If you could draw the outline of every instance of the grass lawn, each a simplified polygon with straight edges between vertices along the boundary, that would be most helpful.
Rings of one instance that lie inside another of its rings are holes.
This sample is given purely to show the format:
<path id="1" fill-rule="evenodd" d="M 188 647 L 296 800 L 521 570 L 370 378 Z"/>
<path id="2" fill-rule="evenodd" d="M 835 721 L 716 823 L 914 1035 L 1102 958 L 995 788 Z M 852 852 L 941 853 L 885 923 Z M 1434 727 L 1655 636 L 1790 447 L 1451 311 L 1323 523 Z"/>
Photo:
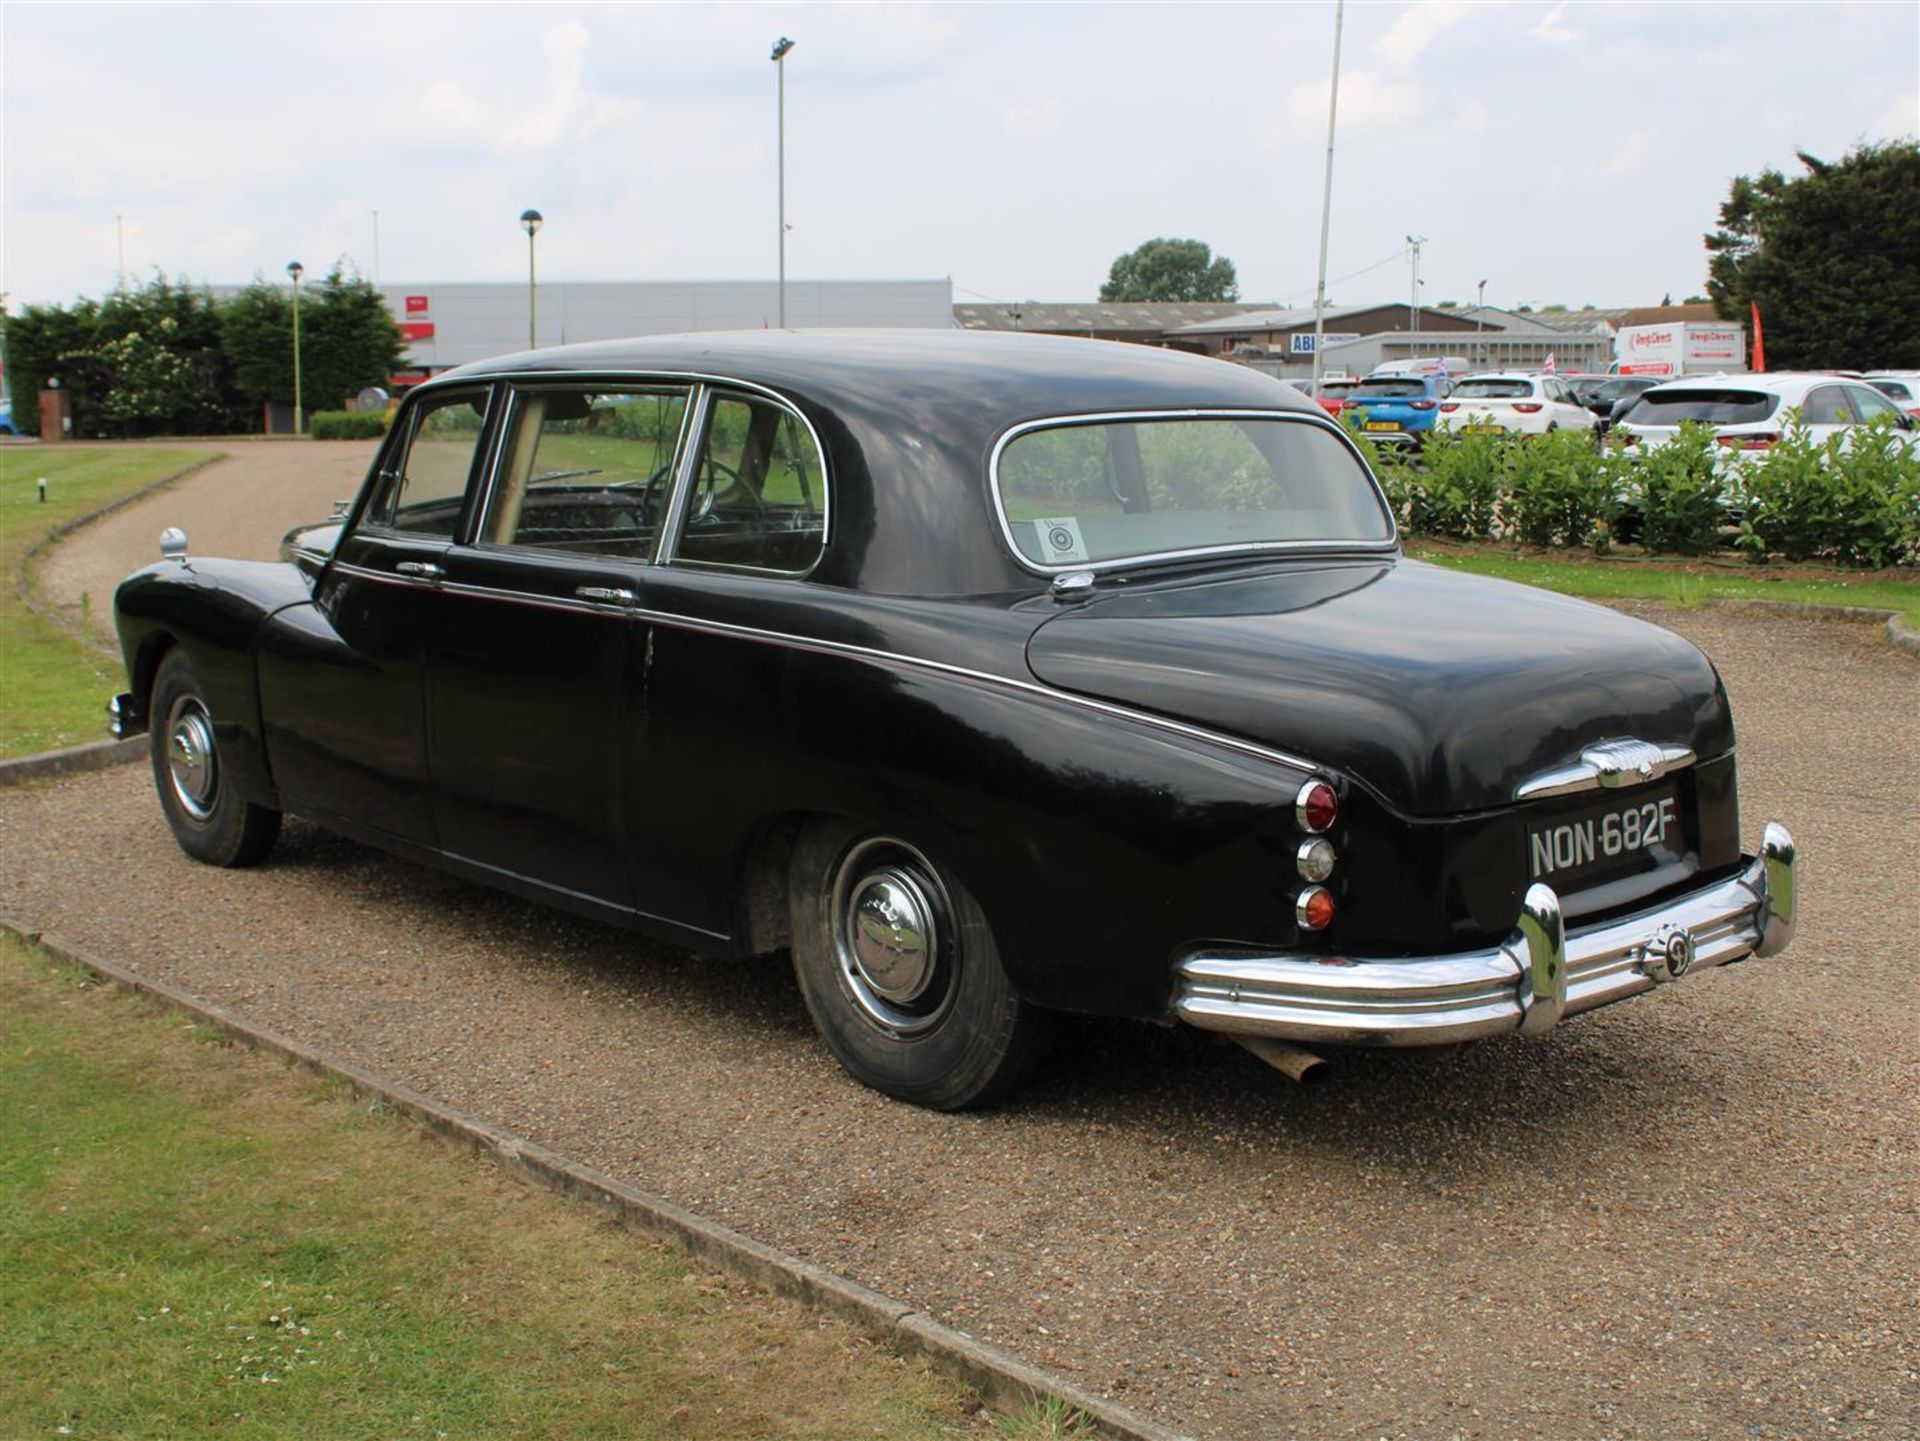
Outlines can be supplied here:
<path id="1" fill-rule="evenodd" d="M 142 447 L 72 448 L 0 446 L 0 759 L 106 738 L 105 704 L 125 684 L 121 666 L 92 650 L 29 609 L 17 588 L 21 560 L 27 549 L 57 525 L 200 462 L 204 456 L 190 452 Z M 47 478 L 49 501 L 38 503 L 36 481 Z"/>
<path id="2" fill-rule="evenodd" d="M 0 1372 L 0 1430 L 15 1436 L 442 1437 L 840 1437 L 1061 1436 L 1080 1433 L 1049 1412 L 1012 1423 L 981 1415 L 961 1387 L 800 1306 L 724 1278 L 580 1205 L 521 1184 L 391 1114 L 85 976 L 8 937 L 0 950 Z"/>
<path id="3" fill-rule="evenodd" d="M 1751 599 L 1875 608 L 1900 612 L 1909 627 L 1920 629 L 1920 573 L 1884 571 L 1859 573 L 1786 564 L 1757 567 L 1744 562 L 1672 558 L 1598 558 L 1515 550 L 1509 547 L 1411 540 L 1406 543 L 1409 556 L 1434 563 L 1584 597 L 1638 599 L 1692 607 L 1710 599 Z"/>

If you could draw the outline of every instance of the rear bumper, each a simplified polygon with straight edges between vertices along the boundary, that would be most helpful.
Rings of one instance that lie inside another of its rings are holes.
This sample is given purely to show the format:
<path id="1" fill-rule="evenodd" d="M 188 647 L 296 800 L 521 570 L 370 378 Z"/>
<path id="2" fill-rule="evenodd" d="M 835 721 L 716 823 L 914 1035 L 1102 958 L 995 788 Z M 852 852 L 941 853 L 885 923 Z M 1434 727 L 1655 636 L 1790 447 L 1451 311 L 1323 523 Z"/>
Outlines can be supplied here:
<path id="1" fill-rule="evenodd" d="M 1761 848 L 1737 876 L 1635 914 L 1567 933 L 1557 895 L 1544 884 L 1529 887 L 1515 932 L 1498 947 L 1446 955 L 1374 960 L 1213 950 L 1189 952 L 1177 964 L 1174 1009 L 1180 1019 L 1204 1029 L 1312 1044 L 1393 1047 L 1448 1044 L 1509 1032 L 1540 1035 L 1568 1016 L 1627 998 L 1701 969 L 1782 951 L 1792 938 L 1797 907 L 1797 847 L 1784 826 L 1768 823 Z"/>

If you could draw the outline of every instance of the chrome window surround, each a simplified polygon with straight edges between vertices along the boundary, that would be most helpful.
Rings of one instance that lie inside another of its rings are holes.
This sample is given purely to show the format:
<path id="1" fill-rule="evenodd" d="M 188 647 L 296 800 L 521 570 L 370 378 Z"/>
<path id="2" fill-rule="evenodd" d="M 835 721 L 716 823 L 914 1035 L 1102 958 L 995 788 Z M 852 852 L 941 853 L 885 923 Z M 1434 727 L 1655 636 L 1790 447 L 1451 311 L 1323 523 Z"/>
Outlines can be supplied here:
<path id="1" fill-rule="evenodd" d="M 1397 520 L 1380 483 L 1349 435 L 1323 415 L 1291 411 L 1242 408 L 1196 408 L 1192 409 L 1100 412 L 1039 418 L 1013 426 L 997 439 L 989 457 L 987 490 L 1004 539 L 1016 562 L 1031 573 L 1051 576 L 1071 571 L 1094 572 L 1211 557 L 1273 553 L 1394 553 L 1399 547 Z M 1316 426 L 1336 436 L 1349 452 L 1369 485 L 1388 527 L 1385 540 L 1293 540 L 1233 543 L 1142 554 L 1099 561 L 1049 565 L 1029 559 L 1015 541 L 999 484 L 999 465 L 1004 452 L 1013 441 L 1033 431 L 1125 422 L 1205 419 L 1281 421 Z"/>
<path id="2" fill-rule="evenodd" d="M 1314 760 L 1167 717 L 1013 677 L 876 648 L 719 621 L 711 621 L 640 606 L 574 599 L 503 588 L 415 577 L 334 560 L 333 571 L 376 583 L 427 588 L 453 594 L 576 613 L 615 614 L 667 629 L 714 635 L 825 655 L 840 656 L 869 664 L 946 676 L 1119 719 L 1290 770 L 1326 774 Z"/>
<path id="3" fill-rule="evenodd" d="M 470 530 L 479 512 L 477 503 L 490 493 L 500 427 L 494 424 L 500 403 L 498 382 L 490 379 L 477 379 L 435 387 L 424 399 L 412 400 L 404 433 L 389 437 L 387 450 L 377 459 L 376 468 L 342 522 L 341 540 L 360 531 L 426 542 L 443 541 L 457 545 Z M 485 403 L 466 485 L 451 537 L 402 530 L 380 520 L 376 512 L 389 486 L 400 480 L 417 431 L 421 412 L 444 392 L 452 396 L 471 391 L 484 397 Z"/>
<path id="4" fill-rule="evenodd" d="M 736 382 L 714 381 L 700 386 L 698 417 L 689 416 L 693 422 L 686 434 L 685 474 L 676 476 L 674 501 L 662 530 L 660 563 L 673 565 L 676 569 L 712 571 L 796 579 L 810 576 L 824 558 L 831 536 L 831 483 L 826 450 L 812 424 L 802 412 L 772 391 Z M 705 446 L 708 420 L 715 400 L 737 398 L 728 392 L 749 393 L 753 399 L 771 399 L 777 408 L 796 419 L 805 430 L 819 460 L 821 491 L 821 521 L 819 550 L 807 567 L 794 570 L 682 558 L 677 554 L 693 489 L 697 483 L 699 458 Z"/>

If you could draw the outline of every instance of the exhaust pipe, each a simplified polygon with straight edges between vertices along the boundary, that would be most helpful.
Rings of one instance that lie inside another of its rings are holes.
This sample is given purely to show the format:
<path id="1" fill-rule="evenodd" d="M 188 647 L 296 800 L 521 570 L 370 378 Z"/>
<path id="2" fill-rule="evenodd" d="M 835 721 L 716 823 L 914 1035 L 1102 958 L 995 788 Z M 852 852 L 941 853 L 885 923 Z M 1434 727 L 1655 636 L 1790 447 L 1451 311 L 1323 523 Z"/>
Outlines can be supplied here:
<path id="1" fill-rule="evenodd" d="M 1265 1036 L 1229 1033 L 1231 1039 L 1268 1064 L 1298 1083 L 1307 1084 L 1323 1078 L 1329 1072 L 1326 1060 L 1314 1053 Z"/>

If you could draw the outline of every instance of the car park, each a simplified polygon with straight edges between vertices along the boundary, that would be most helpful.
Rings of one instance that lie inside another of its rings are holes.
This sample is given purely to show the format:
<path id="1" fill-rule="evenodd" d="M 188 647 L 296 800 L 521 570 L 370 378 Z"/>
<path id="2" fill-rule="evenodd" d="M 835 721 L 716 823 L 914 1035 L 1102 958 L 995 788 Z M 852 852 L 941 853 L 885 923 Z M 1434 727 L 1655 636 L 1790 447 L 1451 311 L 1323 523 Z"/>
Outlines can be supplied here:
<path id="1" fill-rule="evenodd" d="M 1352 410 L 1355 427 L 1374 442 L 1417 447 L 1436 425 L 1441 401 L 1451 393 L 1453 382 L 1445 373 L 1374 374 L 1357 383 L 1342 400 L 1343 411 Z"/>
<path id="2" fill-rule="evenodd" d="M 1920 371 L 1876 371 L 1866 373 L 1861 379 L 1890 399 L 1909 415 L 1920 417 Z"/>
<path id="3" fill-rule="evenodd" d="M 1678 637 L 1616 611 L 1406 559 L 1383 494 L 1348 434 L 1286 385 L 1247 369 L 1171 352 L 1032 336 L 927 332 L 742 332 L 563 347 L 449 371 L 408 394 L 358 496 L 337 516 L 289 534 L 278 563 L 197 558 L 179 532 L 116 592 L 115 617 L 131 685 L 110 707 L 116 735 L 147 733 L 161 811 L 184 852 L 211 865 L 260 863 L 288 813 L 451 873 L 726 957 L 788 952 L 823 1041 L 852 1076 L 892 1096 L 938 1109 L 983 1104 L 1020 1084 L 1062 1010 L 1179 1023 L 1223 1033 L 1296 1073 L 1323 1047 L 1436 1045 L 1551 1030 L 1565 1017 L 1788 944 L 1796 917 L 1796 847 L 1777 823 L 1741 850 L 1732 713 L 1712 665 Z"/>
<path id="4" fill-rule="evenodd" d="M 1828 373 L 1767 372 L 1681 380 L 1656 386 L 1639 395 L 1615 423 L 1616 434 L 1624 442 L 1649 447 L 1670 443 L 1684 422 L 1709 425 L 1728 452 L 1763 451 L 1780 442 L 1797 418 L 1818 443 L 1838 434 L 1849 442 L 1859 427 L 1883 420 L 1899 432 L 1899 443 L 1912 444 L 1915 421 L 1880 392 L 1864 382 Z"/>
<path id="5" fill-rule="evenodd" d="M 1455 383 L 1451 395 L 1439 405 L 1439 426 L 1466 432 L 1542 435 L 1563 429 L 1593 431 L 1594 417 L 1560 377 L 1549 374 L 1515 372 L 1468 375 Z"/>

